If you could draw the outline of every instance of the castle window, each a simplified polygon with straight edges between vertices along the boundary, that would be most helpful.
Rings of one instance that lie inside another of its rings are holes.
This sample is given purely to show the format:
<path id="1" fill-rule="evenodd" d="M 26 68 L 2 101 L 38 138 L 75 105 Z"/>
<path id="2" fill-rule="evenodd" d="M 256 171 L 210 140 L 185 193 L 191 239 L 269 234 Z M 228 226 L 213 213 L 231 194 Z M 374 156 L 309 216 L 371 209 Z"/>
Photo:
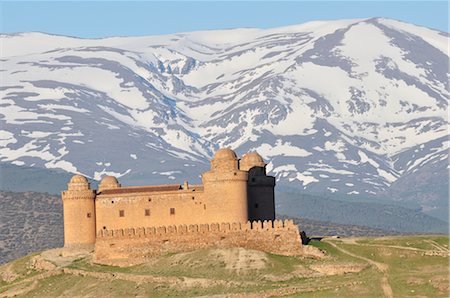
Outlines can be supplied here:
<path id="1" fill-rule="evenodd" d="M 150 199 L 149 197 L 148 202 L 151 202 L 151 198 Z"/>
<path id="2" fill-rule="evenodd" d="M 103 229 L 106 230 L 106 226 L 103 226 Z"/>
<path id="3" fill-rule="evenodd" d="M 195 197 L 192 197 L 192 200 L 195 200 Z"/>
<path id="4" fill-rule="evenodd" d="M 91 213 L 89 213 L 91 212 L 87 213 L 87 218 L 91 218 Z"/>
<path id="5" fill-rule="evenodd" d="M 150 209 L 145 209 L 145 216 L 150 216 Z"/>
<path id="6" fill-rule="evenodd" d="M 238 173 L 234 172 L 234 176 L 238 175 L 236 174 Z"/>
<path id="7" fill-rule="evenodd" d="M 119 210 L 119 217 L 124 217 L 124 210 Z"/>
<path id="8" fill-rule="evenodd" d="M 255 178 L 252 178 L 251 181 L 254 182 L 255 182 Z"/>
<path id="9" fill-rule="evenodd" d="M 175 213 L 175 208 L 170 208 L 170 215 L 174 215 Z"/>
<path id="10" fill-rule="evenodd" d="M 257 208 L 258 208 L 258 204 L 255 204 L 254 207 Z"/>

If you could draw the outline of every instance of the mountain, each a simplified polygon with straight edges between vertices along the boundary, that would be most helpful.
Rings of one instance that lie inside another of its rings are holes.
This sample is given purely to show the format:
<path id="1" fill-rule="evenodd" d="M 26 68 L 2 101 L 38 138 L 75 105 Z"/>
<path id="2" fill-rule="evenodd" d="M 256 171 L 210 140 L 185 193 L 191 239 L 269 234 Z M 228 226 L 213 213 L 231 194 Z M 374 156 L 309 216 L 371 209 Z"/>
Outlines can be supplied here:
<path id="1" fill-rule="evenodd" d="M 304 192 L 351 200 L 388 200 L 421 210 L 447 220 L 448 193 L 449 105 L 448 34 L 390 19 L 373 18 L 356 20 L 324 21 L 273 29 L 241 29 L 206 31 L 157 36 L 84 39 L 38 33 L 2 34 L 0 136 L 0 162 L 22 166 L 63 170 L 73 173 L 81 173 L 96 180 L 107 173 L 119 176 L 122 184 L 139 184 L 180 182 L 187 178 L 194 183 L 200 182 L 199 175 L 209 167 L 208 161 L 218 147 L 232 147 L 240 154 L 256 149 L 268 162 L 268 173 L 276 176 L 279 187 L 292 187 Z"/>

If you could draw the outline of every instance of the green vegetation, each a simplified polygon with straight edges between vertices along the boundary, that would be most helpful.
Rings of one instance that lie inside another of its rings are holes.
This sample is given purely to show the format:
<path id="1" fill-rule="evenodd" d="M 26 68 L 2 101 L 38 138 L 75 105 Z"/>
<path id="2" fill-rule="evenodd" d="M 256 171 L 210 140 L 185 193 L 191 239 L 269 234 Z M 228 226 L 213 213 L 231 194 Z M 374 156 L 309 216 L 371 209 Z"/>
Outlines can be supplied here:
<path id="1" fill-rule="evenodd" d="M 449 255 L 448 246 L 449 237 L 444 236 L 406 236 L 402 237 L 367 238 L 332 238 L 309 242 L 311 246 L 326 252 L 324 258 L 302 257 L 289 257 L 238 248 L 228 249 L 209 249 L 177 254 L 170 254 L 153 259 L 145 264 L 128 267 L 119 267 L 93 264 L 89 255 L 80 258 L 58 263 L 58 257 L 51 257 L 52 253 L 35 254 L 4 265 L 0 267 L 0 296 L 34 297 L 79 296 L 119 297 L 130 296 L 159 297 L 185 297 L 206 296 L 223 293 L 236 293 L 245 297 L 249 295 L 275 297 L 381 297 L 386 296 L 403 297 L 408 296 L 447 297 L 449 289 L 448 268 Z M 40 258 L 45 261 L 50 260 L 59 267 L 51 271 L 33 269 L 30 265 L 35 258 Z M 52 255 L 59 256 L 57 249 Z M 62 272 L 61 267 L 65 267 L 66 273 Z"/>
<path id="2" fill-rule="evenodd" d="M 366 245 L 354 245 L 342 243 L 340 246 L 351 252 L 369 257 L 373 260 L 388 265 L 388 280 L 391 285 L 393 292 L 400 297 L 411 296 L 416 296 L 436 297 L 440 294 L 448 294 L 448 278 L 449 274 L 448 261 L 448 237 L 440 236 L 418 236 L 414 237 L 407 237 L 383 239 L 370 239 L 357 242 Z"/>

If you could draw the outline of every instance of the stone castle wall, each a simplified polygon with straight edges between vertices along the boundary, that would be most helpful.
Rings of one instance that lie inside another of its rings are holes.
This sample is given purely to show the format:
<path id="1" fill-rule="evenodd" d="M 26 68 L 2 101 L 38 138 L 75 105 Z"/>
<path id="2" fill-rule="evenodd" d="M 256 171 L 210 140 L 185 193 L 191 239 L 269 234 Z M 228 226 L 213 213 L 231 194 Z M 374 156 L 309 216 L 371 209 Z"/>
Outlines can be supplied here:
<path id="1" fill-rule="evenodd" d="M 148 226 L 176 225 L 189 223 L 194 224 L 204 223 L 213 220 L 213 214 L 211 212 L 212 205 L 206 200 L 203 191 L 197 190 L 189 189 L 175 191 L 161 192 L 137 193 L 112 195 L 105 195 L 101 194 L 96 196 L 96 210 L 97 230 L 102 229 L 113 230 L 121 228 L 123 229 L 135 227 L 139 225 Z"/>
<path id="2" fill-rule="evenodd" d="M 68 190 L 63 192 L 65 244 L 66 248 L 91 247 L 95 245 L 95 259 L 100 260 L 139 260 L 171 252 L 179 252 L 211 247 L 242 247 L 287 255 L 301 254 L 302 247 L 298 227 L 290 221 L 275 221 L 275 211 L 274 194 L 275 178 L 267 175 L 262 157 L 255 152 L 249 153 L 239 159 L 234 151 L 227 148 L 218 150 L 211 161 L 211 169 L 202 174 L 202 185 L 174 184 L 151 186 L 138 186 L 122 187 L 114 176 L 105 176 L 100 183 L 98 191 L 92 190 L 86 177 L 79 175 L 73 176 L 68 185 Z M 141 225 L 147 228 L 134 228 Z"/>
<path id="3" fill-rule="evenodd" d="M 96 262 L 112 264 L 125 260 L 134 264 L 139 263 L 148 258 L 169 253 L 184 252 L 208 248 L 220 248 L 241 247 L 264 251 L 272 253 L 293 256 L 302 254 L 302 246 L 298 227 L 290 220 L 281 221 L 277 220 L 274 221 L 258 221 L 242 223 L 223 223 L 163 226 L 158 227 L 136 228 L 109 230 L 98 230 L 94 256 Z"/>

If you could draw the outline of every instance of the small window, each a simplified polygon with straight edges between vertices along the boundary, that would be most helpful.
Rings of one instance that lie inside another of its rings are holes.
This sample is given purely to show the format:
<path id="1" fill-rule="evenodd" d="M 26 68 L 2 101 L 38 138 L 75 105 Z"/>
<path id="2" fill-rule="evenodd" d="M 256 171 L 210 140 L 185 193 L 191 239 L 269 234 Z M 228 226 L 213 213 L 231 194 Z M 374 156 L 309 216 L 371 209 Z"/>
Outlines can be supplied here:
<path id="1" fill-rule="evenodd" d="M 238 173 L 234 172 L 234 176 L 237 176 L 237 174 Z"/>
<path id="2" fill-rule="evenodd" d="M 91 212 L 87 213 L 87 218 L 91 218 L 91 213 L 89 213 Z"/>
<path id="3" fill-rule="evenodd" d="M 151 198 L 150 199 L 149 197 L 148 202 L 151 202 Z"/>
<path id="4" fill-rule="evenodd" d="M 114 204 L 114 201 L 111 201 L 112 204 Z"/>
<path id="5" fill-rule="evenodd" d="M 175 213 L 175 208 L 170 208 L 170 215 L 174 215 Z"/>
<path id="6" fill-rule="evenodd" d="M 193 195 L 192 200 L 195 200 L 195 197 Z"/>
<path id="7" fill-rule="evenodd" d="M 258 204 L 255 204 L 254 207 L 257 208 L 258 208 Z"/>
<path id="8" fill-rule="evenodd" d="M 103 226 L 103 229 L 106 230 L 106 226 Z"/>
<path id="9" fill-rule="evenodd" d="M 145 209 L 145 216 L 150 216 L 150 209 Z"/>
<path id="10" fill-rule="evenodd" d="M 251 181 L 254 182 L 255 182 L 255 178 L 252 178 Z"/>
<path id="11" fill-rule="evenodd" d="M 124 217 L 124 210 L 119 210 L 119 217 Z"/>

